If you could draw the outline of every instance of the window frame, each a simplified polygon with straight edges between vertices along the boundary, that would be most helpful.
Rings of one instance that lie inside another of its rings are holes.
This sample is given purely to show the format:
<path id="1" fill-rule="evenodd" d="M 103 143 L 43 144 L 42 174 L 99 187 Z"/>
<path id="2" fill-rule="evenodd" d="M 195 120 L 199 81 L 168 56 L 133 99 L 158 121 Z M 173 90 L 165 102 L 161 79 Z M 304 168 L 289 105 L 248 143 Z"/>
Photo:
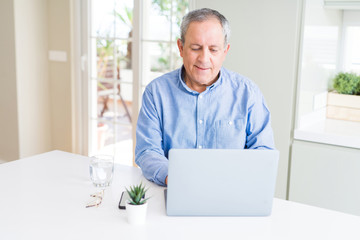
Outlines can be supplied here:
<path id="1" fill-rule="evenodd" d="M 90 102 L 91 100 L 90 96 L 91 92 L 90 88 L 92 77 L 89 72 L 91 68 L 90 49 L 91 30 L 90 26 L 91 22 L 91 0 L 72 1 L 72 16 L 73 22 L 72 37 L 74 50 L 73 55 L 74 62 L 73 65 L 73 81 L 72 85 L 74 98 L 72 111 L 73 135 L 73 152 L 85 155 L 90 155 L 94 153 L 90 150 L 91 138 L 90 134 L 91 130 Z M 148 40 L 143 38 L 142 19 L 144 8 L 143 0 L 134 0 L 133 17 L 132 52 L 133 89 L 132 96 L 132 125 L 133 153 L 134 153 L 136 141 L 136 124 L 141 105 L 142 93 L 145 86 L 143 83 L 144 79 L 143 69 L 141 67 L 143 63 L 143 55 L 142 46 L 144 42 L 163 42 L 165 41 Z M 194 9 L 194 0 L 188 0 L 189 10 Z M 171 40 L 166 43 L 173 44 Z M 133 158 L 133 165 L 137 165 L 134 162 L 134 155 Z"/>

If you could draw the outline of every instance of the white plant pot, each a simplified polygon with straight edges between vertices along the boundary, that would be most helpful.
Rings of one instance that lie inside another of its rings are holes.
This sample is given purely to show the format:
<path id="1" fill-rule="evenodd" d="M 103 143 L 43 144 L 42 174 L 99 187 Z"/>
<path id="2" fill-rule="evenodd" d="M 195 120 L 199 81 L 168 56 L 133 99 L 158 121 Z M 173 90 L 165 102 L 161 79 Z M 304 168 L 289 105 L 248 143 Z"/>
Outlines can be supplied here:
<path id="1" fill-rule="evenodd" d="M 126 205 L 126 209 L 128 220 L 129 223 L 133 225 L 140 225 L 145 223 L 146 221 L 147 206 L 148 204 L 147 202 L 141 205 L 133 205 L 128 203 L 130 202 L 127 202 Z"/>

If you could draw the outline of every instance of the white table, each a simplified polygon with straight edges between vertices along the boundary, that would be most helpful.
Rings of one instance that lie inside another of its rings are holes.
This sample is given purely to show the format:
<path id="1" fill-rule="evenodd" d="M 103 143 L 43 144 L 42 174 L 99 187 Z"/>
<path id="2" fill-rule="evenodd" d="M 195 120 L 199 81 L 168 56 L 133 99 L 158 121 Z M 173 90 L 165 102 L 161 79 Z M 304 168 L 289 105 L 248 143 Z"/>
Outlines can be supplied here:
<path id="1" fill-rule="evenodd" d="M 89 194 L 96 192 L 89 178 L 89 158 L 59 151 L 53 151 L 47 153 L 0 165 L 0 239 L 8 240 L 15 239 L 93 239 L 99 240 L 106 239 L 165 239 L 169 240 L 178 239 L 325 239 L 360 239 L 360 217 L 314 207 L 278 199 L 274 199 L 273 211 L 271 217 L 168 217 L 165 212 L 163 188 L 147 181 L 143 178 L 138 168 L 116 165 L 114 178 L 112 186 L 106 191 L 103 203 L 97 208 L 85 208 L 86 203 L 90 200 Z M 126 211 L 118 209 L 118 202 L 124 187 L 141 181 L 145 182 L 150 188 L 148 195 L 153 197 L 149 200 L 147 222 L 145 226 L 132 226 L 127 223 Z"/>

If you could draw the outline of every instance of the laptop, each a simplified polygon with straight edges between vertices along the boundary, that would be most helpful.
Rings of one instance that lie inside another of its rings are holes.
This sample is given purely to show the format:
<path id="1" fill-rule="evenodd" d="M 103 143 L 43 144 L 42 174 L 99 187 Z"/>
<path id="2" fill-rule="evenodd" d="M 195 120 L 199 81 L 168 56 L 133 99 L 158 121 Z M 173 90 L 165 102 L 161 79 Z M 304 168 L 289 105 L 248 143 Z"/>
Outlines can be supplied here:
<path id="1" fill-rule="evenodd" d="M 168 216 L 269 216 L 271 213 L 276 182 L 279 154 L 278 150 L 255 150 L 233 149 L 170 149 L 169 154 L 168 185 L 165 193 L 166 205 L 166 211 Z"/>

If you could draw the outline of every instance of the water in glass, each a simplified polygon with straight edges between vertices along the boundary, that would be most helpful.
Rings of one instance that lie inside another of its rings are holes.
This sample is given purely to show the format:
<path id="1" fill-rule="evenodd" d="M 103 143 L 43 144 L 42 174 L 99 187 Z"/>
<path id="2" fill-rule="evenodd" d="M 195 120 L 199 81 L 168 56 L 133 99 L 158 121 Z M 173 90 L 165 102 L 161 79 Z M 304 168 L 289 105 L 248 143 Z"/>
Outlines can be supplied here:
<path id="1" fill-rule="evenodd" d="M 112 156 L 95 156 L 91 158 L 90 169 L 90 176 L 93 183 L 96 187 L 106 187 L 110 185 L 113 177 L 114 165 Z"/>

